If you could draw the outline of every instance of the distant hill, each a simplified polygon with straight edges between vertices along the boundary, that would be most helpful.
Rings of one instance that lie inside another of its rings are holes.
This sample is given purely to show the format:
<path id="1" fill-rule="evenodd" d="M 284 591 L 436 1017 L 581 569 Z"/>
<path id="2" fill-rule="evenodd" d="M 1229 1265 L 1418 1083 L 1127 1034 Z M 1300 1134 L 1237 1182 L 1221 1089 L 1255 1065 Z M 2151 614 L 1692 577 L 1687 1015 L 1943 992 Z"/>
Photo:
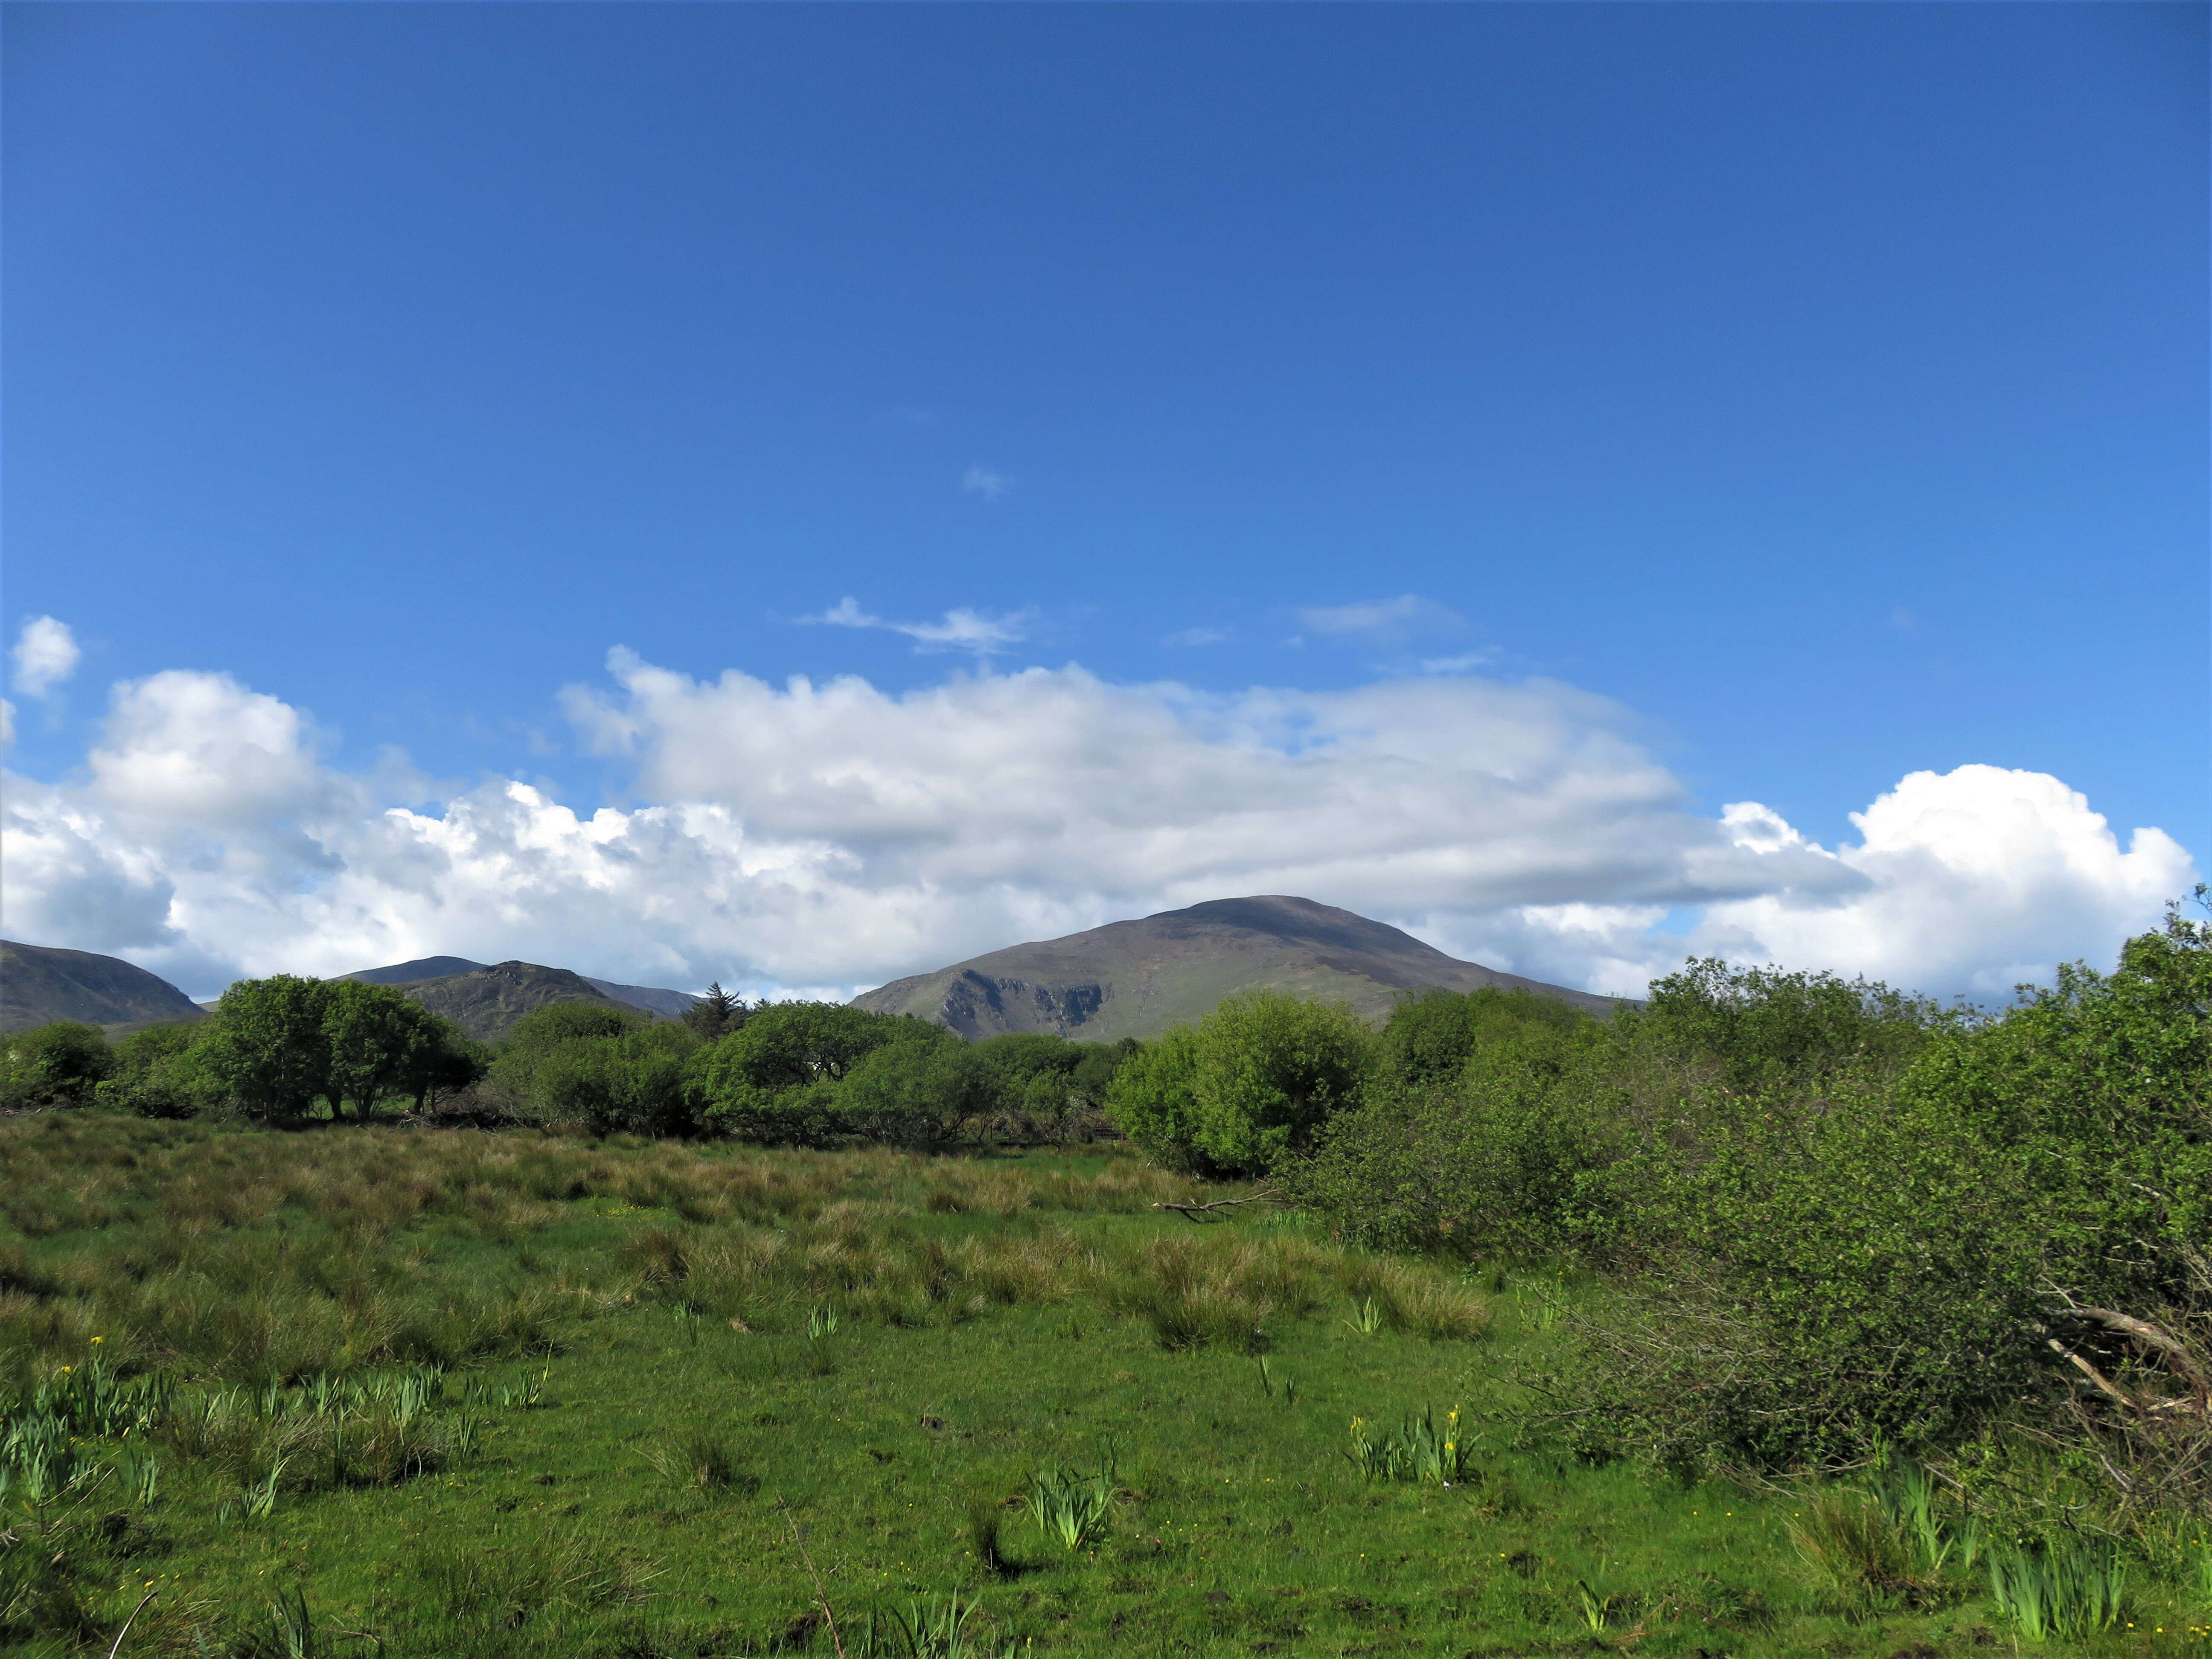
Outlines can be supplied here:
<path id="1" fill-rule="evenodd" d="M 1048 1032 L 1091 1042 L 1149 1036 L 1203 1017 L 1231 994 L 1261 988 L 1343 1001 L 1378 1025 L 1404 992 L 1434 987 L 1458 991 L 1518 987 L 1601 1013 L 1615 1006 L 1611 999 L 1514 976 L 1450 957 L 1393 927 L 1300 897 L 1256 896 L 1212 902 L 1051 940 L 1016 945 L 929 973 L 896 981 L 854 999 L 860 1008 L 932 1019 L 973 1039 L 1006 1032 Z"/>
<path id="2" fill-rule="evenodd" d="M 585 976 L 587 983 L 610 997 L 666 1018 L 679 1018 L 701 999 L 696 995 L 672 989 L 623 984 Z"/>
<path id="3" fill-rule="evenodd" d="M 350 973 L 339 977 L 366 982 L 403 988 L 418 981 L 484 971 L 487 965 L 456 957 L 440 956 Z M 671 989 L 628 985 L 580 975 L 573 975 L 604 996 L 666 1018 L 678 1018 L 698 1000 L 695 995 Z"/>
<path id="4" fill-rule="evenodd" d="M 80 1021 L 113 1029 L 200 1020 L 204 1012 L 180 990 L 152 973 L 116 957 L 77 951 L 0 941 L 0 1031 L 22 1030 L 56 1020 Z"/>
<path id="5" fill-rule="evenodd" d="M 540 1008 L 559 1003 L 586 1002 L 637 1012 L 635 1006 L 605 995 L 584 978 L 568 971 L 514 960 L 459 973 L 396 983 L 394 989 L 452 1021 L 471 1036 L 486 1042 L 498 1042 L 520 1019 Z"/>
<path id="6" fill-rule="evenodd" d="M 427 979 L 440 978 L 480 970 L 488 964 L 450 956 L 436 956 L 380 968 L 361 970 L 337 976 L 343 979 L 374 984 L 397 986 Z"/>

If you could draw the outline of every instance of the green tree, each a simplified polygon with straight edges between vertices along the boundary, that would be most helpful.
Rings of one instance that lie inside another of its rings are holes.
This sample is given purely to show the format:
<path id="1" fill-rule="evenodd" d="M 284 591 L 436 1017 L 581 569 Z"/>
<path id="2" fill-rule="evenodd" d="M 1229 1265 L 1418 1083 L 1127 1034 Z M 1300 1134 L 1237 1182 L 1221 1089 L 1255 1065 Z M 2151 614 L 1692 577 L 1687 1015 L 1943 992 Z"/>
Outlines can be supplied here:
<path id="1" fill-rule="evenodd" d="M 321 1018 L 330 1055 L 327 1086 L 334 1119 L 340 1115 L 343 1102 L 352 1102 L 357 1117 L 367 1120 L 378 1100 L 403 1088 L 423 1066 L 431 1051 L 441 1045 L 442 1021 L 392 987 L 343 980 L 327 982 Z"/>
<path id="2" fill-rule="evenodd" d="M 697 1041 L 679 1022 L 636 1024 L 613 1036 L 574 1039 L 544 1055 L 532 1079 L 534 1101 L 549 1121 L 598 1134 L 623 1133 L 657 1136 L 683 1136 L 696 1133 L 700 1126 L 692 1095 L 686 1086 L 685 1060 Z"/>
<path id="3" fill-rule="evenodd" d="M 739 1028 L 752 1013 L 741 998 L 731 995 L 716 981 L 711 982 L 707 990 L 682 1016 L 683 1022 L 704 1042 L 714 1042 Z"/>
<path id="4" fill-rule="evenodd" d="M 1642 1269 L 1631 1316 L 1591 1337 L 1585 1366 L 1564 1376 L 1555 1395 L 1582 1429 L 1668 1462 L 1781 1467 L 1851 1463 L 1882 1442 L 1937 1454 L 2023 1416 L 2044 1439 L 2087 1449 L 2088 1408 L 2072 1404 L 2075 1355 L 2124 1384 L 2154 1368 L 2155 1354 L 2092 1309 L 2189 1334 L 2212 1312 L 2204 1262 L 2212 1213 L 2212 930 L 2174 913 L 2163 930 L 2130 940 L 2110 976 L 2075 964 L 1998 1018 L 1932 1021 L 1902 1072 L 1850 1036 L 1848 1009 L 1826 1026 L 1846 1037 L 1809 1045 L 1779 1021 L 1783 1038 L 1736 1036 L 1751 1068 L 1724 1067 L 1686 1091 L 1606 1176 L 1620 1205 L 1622 1260 Z M 2081 1469 L 2125 1469 L 2156 1425 L 2122 1412 Z M 1796 1082 L 1735 1088 L 1729 1074 L 1771 1079 L 1796 1070 Z"/>
<path id="5" fill-rule="evenodd" d="M 323 1020 L 331 989 L 326 982 L 288 975 L 234 982 L 219 1000 L 215 1022 L 201 1050 L 205 1070 L 229 1104 L 247 1116 L 263 1119 L 294 1119 L 306 1115 L 318 1100 L 333 1095 L 331 1043 Z"/>
<path id="6" fill-rule="evenodd" d="M 0 1103 L 14 1107 L 47 1105 L 77 1106 L 91 1103 L 99 1083 L 109 1074 L 113 1062 L 109 1046 L 99 1026 L 61 1020 L 0 1037 Z"/>
<path id="7" fill-rule="evenodd" d="M 1011 1088 L 1007 1074 L 990 1058 L 951 1032 L 926 1029 L 873 1048 L 854 1065 L 837 1095 L 838 1109 L 848 1128 L 872 1140 L 932 1149 L 949 1145 L 974 1121 L 994 1115 L 1006 1106 Z"/>
<path id="8" fill-rule="evenodd" d="M 1613 1049 L 1599 1022 L 1583 1018 L 1571 1024 L 1522 1024 L 1479 1046 L 1456 1070 L 1438 1080 L 1417 1070 L 1414 1079 L 1378 1079 L 1363 1105 L 1331 1120 L 1314 1155 L 1286 1170 L 1286 1184 L 1297 1200 L 1329 1221 L 1342 1235 L 1373 1248 L 1451 1250 L 1462 1255 L 1541 1258 L 1591 1244 L 1613 1209 L 1599 1176 L 1613 1156 L 1621 1103 L 1607 1072 Z"/>
<path id="9" fill-rule="evenodd" d="M 1893 1074 L 1917 1054 L 1931 1031 L 1944 1027 L 1948 1017 L 1937 1006 L 1875 981 L 1845 981 L 1831 973 L 1785 972 L 1777 968 L 1735 969 L 1718 958 L 1694 959 L 1676 973 L 1652 981 L 1644 1007 L 1624 1009 L 1616 1018 L 1644 1040 L 1680 1060 L 1705 1062 L 1717 1068 L 1731 1088 L 1747 1090 L 1816 1083 L 1847 1070 L 1874 1068 Z"/>

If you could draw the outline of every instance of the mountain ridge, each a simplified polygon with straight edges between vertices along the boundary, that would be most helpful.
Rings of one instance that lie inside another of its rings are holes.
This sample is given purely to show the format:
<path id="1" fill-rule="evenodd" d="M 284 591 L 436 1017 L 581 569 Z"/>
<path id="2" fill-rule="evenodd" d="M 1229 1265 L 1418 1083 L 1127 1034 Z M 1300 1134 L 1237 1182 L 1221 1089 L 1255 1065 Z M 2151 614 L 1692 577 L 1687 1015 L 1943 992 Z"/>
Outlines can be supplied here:
<path id="1" fill-rule="evenodd" d="M 198 1021 L 206 1013 L 181 990 L 152 973 L 117 957 L 92 952 L 0 940 L 0 1031 L 24 1030 L 57 1020 L 72 1020 L 102 1026 L 113 1036 L 152 1024 Z"/>
<path id="2" fill-rule="evenodd" d="M 853 999 L 857 1007 L 928 1018 L 972 1038 L 1012 1031 L 1041 1031 L 1097 1042 L 1150 1036 L 1200 1017 L 1238 990 L 1267 988 L 1345 1001 L 1371 1023 L 1380 1024 L 1403 994 L 1421 989 L 1522 988 L 1598 1012 L 1609 1012 L 1618 1000 L 1536 981 L 1455 958 L 1392 926 L 1302 897 L 1276 895 L 1212 901 L 1056 939 L 1012 945 L 927 973 L 903 977 Z"/>

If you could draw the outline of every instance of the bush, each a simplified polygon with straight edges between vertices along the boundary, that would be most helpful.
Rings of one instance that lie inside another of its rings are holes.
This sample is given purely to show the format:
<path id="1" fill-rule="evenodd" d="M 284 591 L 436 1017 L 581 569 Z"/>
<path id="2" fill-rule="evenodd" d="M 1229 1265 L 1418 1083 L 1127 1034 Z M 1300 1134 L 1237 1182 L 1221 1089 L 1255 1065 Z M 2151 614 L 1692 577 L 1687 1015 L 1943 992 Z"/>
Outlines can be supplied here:
<path id="1" fill-rule="evenodd" d="M 1892 1077 L 1920 1050 L 1929 1033 L 1948 1023 L 1936 1005 L 1863 980 L 1844 981 L 1829 973 L 1786 973 L 1777 968 L 1733 969 L 1718 959 L 1692 960 L 1680 972 L 1652 981 L 1644 1006 L 1623 1008 L 1617 1017 L 1625 1027 L 1677 1060 L 1708 1062 L 1733 1089 L 1746 1090 L 1815 1085 L 1846 1071 L 1870 1069 Z"/>
<path id="2" fill-rule="evenodd" d="M 0 1050 L 0 1103 L 13 1108 L 52 1105 L 77 1107 L 93 1101 L 98 1084 L 111 1072 L 113 1059 L 103 1032 L 96 1026 L 76 1022 L 58 1021 L 7 1036 Z"/>
<path id="3" fill-rule="evenodd" d="M 1917 1022 L 1878 988 L 1856 988 L 1876 1029 L 1806 1018 L 1799 987 L 1782 986 L 1772 1017 L 1741 992 L 1763 988 L 1747 976 L 1696 1006 L 1726 1015 L 1697 1040 L 1720 1062 L 1705 1086 L 1690 1090 L 1605 1176 L 1622 1217 L 1620 1248 L 1644 1278 L 1606 1316 L 1582 1323 L 1582 1364 L 1547 1381 L 1562 1419 L 1595 1443 L 1687 1465 L 1835 1466 L 1862 1460 L 1884 1441 L 1937 1455 L 2012 1421 L 2097 1455 L 2083 1463 L 2139 1498 L 2160 1486 L 2205 1503 L 2203 1461 L 2187 1447 L 2160 1452 L 2179 1418 L 2074 1391 L 2075 1356 L 2154 1402 L 2172 1387 L 2212 1306 L 2204 1247 L 2212 1207 L 2212 932 L 2174 915 L 2163 931 L 2130 941 L 2109 978 L 2075 965 L 1996 1019 Z M 1798 1086 L 1730 1086 L 1796 1070 Z"/>
<path id="4" fill-rule="evenodd" d="M 851 1130 L 842 1097 L 848 1075 L 875 1050 L 888 1043 L 933 1042 L 941 1029 L 907 1017 L 880 1015 L 845 1005 L 795 1002 L 757 1007 L 736 1031 L 697 1050 L 688 1065 L 687 1079 L 696 1109 L 707 1127 L 762 1144 L 825 1146 Z M 871 1108 L 897 1115 L 879 1079 Z"/>
<path id="5" fill-rule="evenodd" d="M 1383 1073 L 1409 1086 L 1453 1083 L 1478 1051 L 1534 1032 L 1566 1032 L 1595 1025 L 1592 1017 L 1570 1003 L 1520 988 L 1486 988 L 1470 993 L 1431 990 L 1401 999 L 1386 1024 L 1380 1042 L 1379 1064 Z"/>
<path id="6" fill-rule="evenodd" d="M 204 1065 L 198 1046 L 206 1033 L 203 1026 L 180 1024 L 154 1027 L 120 1040 L 113 1047 L 112 1074 L 98 1086 L 100 1103 L 151 1118 L 179 1119 L 193 1117 L 221 1103 L 220 1089 Z"/>
<path id="7" fill-rule="evenodd" d="M 650 1015 L 591 1004 L 557 1004 L 537 1011 L 518 1023 L 489 1063 L 483 1090 L 508 1115 L 592 1133 L 631 1133 L 657 1135 L 697 1133 L 701 1121 L 686 1073 L 686 1060 L 699 1045 L 696 1032 L 680 1022 L 655 1022 Z"/>
<path id="8" fill-rule="evenodd" d="M 1331 1121 L 1315 1154 L 1285 1170 L 1287 1189 L 1347 1238 L 1376 1248 L 1540 1257 L 1594 1243 L 1612 1208 L 1596 1175 L 1613 1154 L 1613 1091 L 1603 1071 L 1610 1052 L 1597 1023 L 1578 1015 L 1574 1022 L 1503 1026 L 1445 1079 L 1420 1066 L 1410 1082 L 1388 1078 L 1371 1090 L 1368 1103 Z"/>
<path id="9" fill-rule="evenodd" d="M 1006 1075 L 986 1055 L 950 1031 L 938 1036 L 907 1035 L 872 1049 L 853 1067 L 838 1093 L 837 1108 L 845 1129 L 866 1139 L 892 1145 L 934 1149 L 954 1141 L 970 1121 L 992 1116 L 1005 1108 L 1010 1091 Z"/>
<path id="10" fill-rule="evenodd" d="M 1109 1090 L 1109 1109 L 1115 1122 L 1147 1150 L 1188 1167 L 1224 1173 L 1255 1174 L 1276 1170 L 1311 1146 L 1323 1122 L 1357 1100 L 1371 1071 L 1374 1036 L 1347 1006 L 1260 990 L 1231 997 L 1194 1029 L 1172 1031 L 1123 1061 Z"/>

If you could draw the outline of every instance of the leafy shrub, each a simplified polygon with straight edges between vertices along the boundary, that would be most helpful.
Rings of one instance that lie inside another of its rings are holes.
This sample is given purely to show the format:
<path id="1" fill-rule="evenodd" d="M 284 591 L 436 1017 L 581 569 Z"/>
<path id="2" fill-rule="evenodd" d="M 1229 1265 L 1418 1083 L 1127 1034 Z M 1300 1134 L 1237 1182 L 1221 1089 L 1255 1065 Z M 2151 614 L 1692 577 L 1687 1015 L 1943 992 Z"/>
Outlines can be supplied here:
<path id="1" fill-rule="evenodd" d="M 1515 1040 L 1529 1032 L 1571 1032 L 1595 1024 L 1591 1016 L 1570 1003 L 1522 988 L 1486 988 L 1466 994 L 1434 989 L 1401 1000 L 1386 1024 L 1379 1044 L 1382 1072 L 1404 1085 L 1415 1087 L 1455 1081 L 1478 1052 Z"/>
<path id="2" fill-rule="evenodd" d="M 952 1143 L 970 1121 L 995 1115 L 1006 1103 L 1007 1085 L 1005 1074 L 985 1055 L 952 1033 L 938 1029 L 899 1033 L 898 1039 L 876 1047 L 854 1064 L 839 1091 L 837 1106 L 846 1130 L 876 1142 L 927 1149 Z"/>
<path id="3" fill-rule="evenodd" d="M 1948 1023 L 1936 1005 L 1863 979 L 1847 981 L 1831 973 L 1785 972 L 1777 968 L 1735 969 L 1719 959 L 1705 957 L 1653 982 L 1643 1008 L 1623 1008 L 1618 1017 L 1624 1027 L 1678 1058 L 1710 1062 L 1733 1089 L 1759 1090 L 1818 1083 L 1844 1071 L 1872 1068 L 1891 1075 L 1917 1054 L 1930 1031 Z"/>
<path id="4" fill-rule="evenodd" d="M 580 1003 L 550 1005 L 519 1021 L 490 1063 L 485 1087 L 508 1114 L 525 1120 L 599 1134 L 621 1133 L 678 1136 L 696 1132 L 700 1122 L 686 1071 L 687 1057 L 699 1046 L 696 1034 L 679 1022 L 657 1022 L 645 1013 Z"/>
<path id="5" fill-rule="evenodd" d="M 1449 1080 L 1378 1084 L 1364 1106 L 1333 1120 L 1315 1154 L 1283 1171 L 1286 1188 L 1350 1238 L 1375 1248 L 1540 1256 L 1589 1243 L 1607 1194 L 1593 1176 L 1612 1157 L 1610 1110 L 1617 1094 L 1603 1071 L 1610 1054 L 1597 1023 L 1577 1015 L 1577 1023 L 1509 1026 L 1467 1054 Z M 1446 1006 L 1441 998 L 1413 1006 Z"/>
<path id="6" fill-rule="evenodd" d="M 5 1036 L 0 1045 L 0 1105 L 14 1108 L 51 1105 L 75 1107 L 90 1103 L 100 1082 L 109 1075 L 114 1060 L 104 1035 L 97 1026 L 70 1021 L 56 1021 Z"/>
<path id="7" fill-rule="evenodd" d="M 179 1119 L 195 1116 L 222 1103 L 219 1086 L 204 1064 L 198 1045 L 204 1034 L 200 1027 L 186 1024 L 160 1025 L 121 1039 L 114 1045 L 112 1073 L 98 1086 L 100 1103 L 151 1118 Z"/>
<path id="8" fill-rule="evenodd" d="M 1328 1118 L 1355 1103 L 1372 1071 L 1373 1036 L 1347 1006 L 1259 990 L 1230 997 L 1194 1028 L 1172 1030 L 1122 1061 L 1108 1091 L 1109 1109 L 1115 1122 L 1147 1150 L 1190 1167 L 1218 1173 L 1258 1174 L 1278 1169 L 1310 1147 Z"/>
<path id="9" fill-rule="evenodd" d="M 1805 1036 L 1849 1026 L 1810 1019 L 1790 986 L 1772 1023 L 1717 994 L 1695 1003 L 1747 1045 L 1741 1063 L 1683 1094 L 1604 1177 L 1623 1218 L 1620 1247 L 1642 1281 L 1577 1323 L 1582 1360 L 1547 1380 L 1559 1421 L 1591 1445 L 1676 1462 L 1830 1467 L 1862 1461 L 1880 1443 L 1937 1453 L 2027 1413 L 2045 1432 L 2081 1443 L 2086 1408 L 2068 1407 L 2076 1355 L 2103 1374 L 2149 1379 L 2141 1327 L 2170 1337 L 2207 1313 L 2203 1245 L 2212 1183 L 2212 930 L 2173 915 L 2163 932 L 2130 941 L 2111 977 L 2075 966 L 1996 1019 L 1942 1022 L 1923 1030 L 1902 1070 L 1846 1063 L 1865 1048 Z M 2087 1429 L 2145 1447 L 2179 1419 L 2112 1403 Z M 1788 1062 L 1824 1083 L 1735 1088 L 1726 1077 L 1772 1080 Z M 2203 1501 L 2203 1460 L 2175 1457 L 2167 1472 Z M 1899 1005 L 1862 987 L 1862 1006 Z M 2118 1477 L 2127 1458 L 2094 1460 Z"/>

